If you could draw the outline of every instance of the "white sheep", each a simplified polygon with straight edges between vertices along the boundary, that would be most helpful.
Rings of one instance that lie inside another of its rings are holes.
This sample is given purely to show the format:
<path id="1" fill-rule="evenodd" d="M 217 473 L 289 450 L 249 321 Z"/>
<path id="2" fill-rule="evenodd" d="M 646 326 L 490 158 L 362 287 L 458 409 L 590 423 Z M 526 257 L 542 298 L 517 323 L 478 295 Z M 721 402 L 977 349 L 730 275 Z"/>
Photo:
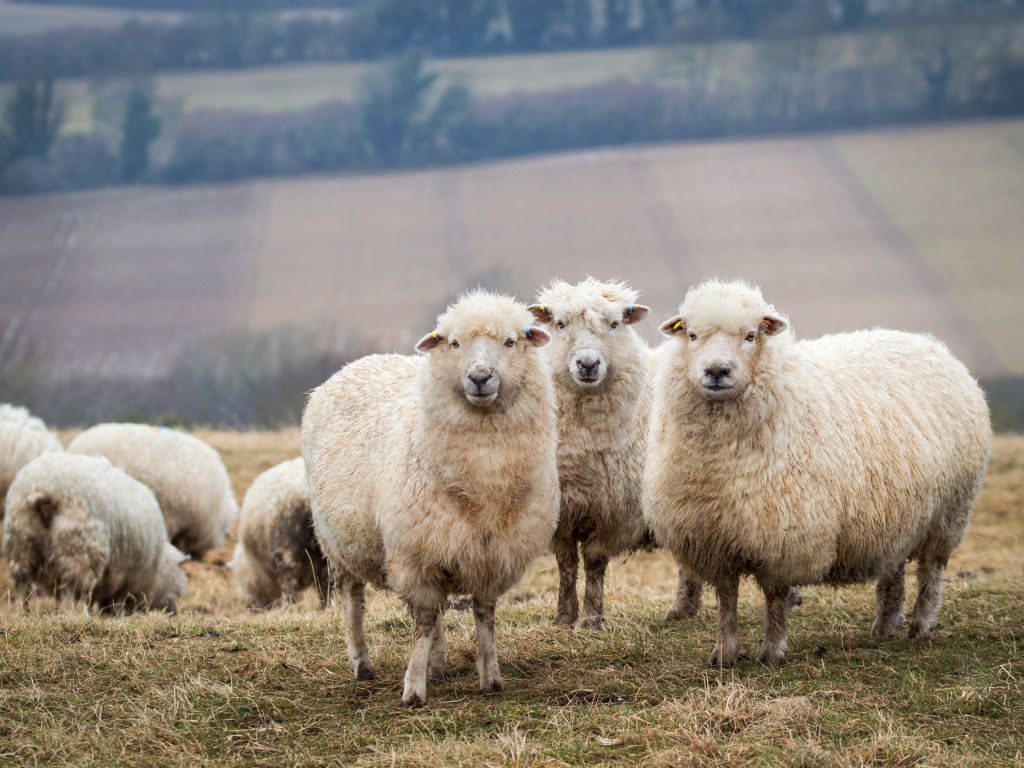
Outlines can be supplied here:
<path id="1" fill-rule="evenodd" d="M 170 542 L 194 558 L 200 559 L 207 551 L 221 547 L 227 534 L 238 517 L 238 506 L 232 491 L 229 476 L 218 452 L 199 438 L 163 427 L 127 424 L 102 424 L 86 430 L 72 440 L 67 449 L 71 453 L 103 456 L 154 491 L 163 513 Z"/>
<path id="2" fill-rule="evenodd" d="M 493 619 L 496 600 L 520 578 L 528 564 L 548 547 L 558 516 L 555 401 L 550 378 L 538 349 L 551 338 L 542 328 L 530 326 L 533 319 L 525 306 L 509 298 L 480 291 L 467 294 L 438 318 L 436 329 L 416 345 L 427 356 L 372 355 L 347 366 L 312 393 L 302 420 L 302 450 L 310 485 L 314 525 L 344 607 L 349 659 L 357 680 L 375 676 L 362 627 L 364 584 L 390 588 L 411 607 L 414 623 L 414 646 L 405 677 L 402 705 L 411 706 L 426 701 L 426 677 L 448 676 L 442 613 L 449 593 L 472 595 L 477 635 L 477 668 L 482 692 L 504 690 L 494 639 Z"/>
<path id="3" fill-rule="evenodd" d="M 580 616 L 576 585 L 581 548 L 586 579 L 582 623 L 594 627 L 602 626 L 604 576 L 611 556 L 653 544 L 642 514 L 642 483 L 653 388 L 654 354 L 630 325 L 646 318 L 650 308 L 637 303 L 639 293 L 622 282 L 602 282 L 589 278 L 575 287 L 557 279 L 537 295 L 537 303 L 529 307 L 535 318 L 550 329 L 553 342 L 543 350 L 550 369 L 558 405 L 558 466 L 561 495 L 559 523 L 551 544 L 559 570 L 559 589 L 555 625 L 573 625 Z M 666 618 L 672 620 L 694 615 L 700 606 L 702 583 L 680 566 L 676 598 Z"/>
<path id="4" fill-rule="evenodd" d="M 322 607 L 327 604 L 329 580 L 327 564 L 313 531 L 308 487 L 303 459 L 299 457 L 279 464 L 259 475 L 246 492 L 239 515 L 238 543 L 235 549 L 232 564 L 236 580 L 255 608 L 267 608 L 276 602 L 298 600 L 302 592 L 311 585 L 316 586 Z"/>
<path id="5" fill-rule="evenodd" d="M 916 559 L 919 590 L 909 629 L 911 638 L 927 639 L 936 622 L 945 564 L 965 533 L 987 466 L 991 429 L 985 397 L 965 367 L 934 337 L 886 330 L 861 331 L 796 342 L 786 319 L 765 302 L 759 290 L 746 284 L 710 281 L 689 290 L 678 314 L 660 327 L 668 337 L 656 380 L 645 488 L 645 514 L 659 540 L 717 590 L 719 616 L 718 639 L 710 660 L 713 666 L 732 666 L 741 655 L 735 608 L 740 575 L 753 575 L 766 597 L 765 636 L 757 659 L 768 664 L 782 661 L 787 650 L 784 607 L 788 586 L 823 583 L 835 585 L 877 580 L 877 615 L 872 634 L 891 637 L 903 623 L 905 561 Z"/>
<path id="6" fill-rule="evenodd" d="M 48 430 L 43 421 L 31 415 L 26 408 L 0 403 L 0 523 L 4 518 L 4 499 L 11 483 L 19 470 L 30 461 L 46 453 L 61 452 L 65 449 L 55 434 Z"/>
<path id="7" fill-rule="evenodd" d="M 176 611 L 176 602 L 186 586 L 186 576 L 179 564 L 187 558 L 168 542 L 160 509 L 152 491 L 103 458 L 59 453 L 40 456 L 22 468 L 11 485 L 6 498 L 8 513 L 2 541 L 9 575 L 22 604 L 26 604 L 33 590 L 57 596 L 66 609 L 79 599 L 102 610 L 120 614 L 141 609 Z"/>

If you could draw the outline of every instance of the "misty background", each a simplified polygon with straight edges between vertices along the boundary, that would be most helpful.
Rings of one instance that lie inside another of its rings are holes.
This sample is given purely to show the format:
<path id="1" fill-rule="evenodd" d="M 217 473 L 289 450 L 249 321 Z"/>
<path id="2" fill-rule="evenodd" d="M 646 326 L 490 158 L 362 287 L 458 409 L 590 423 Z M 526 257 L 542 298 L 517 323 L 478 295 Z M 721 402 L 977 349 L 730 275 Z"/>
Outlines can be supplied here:
<path id="1" fill-rule="evenodd" d="M 351 358 L 374 351 L 407 352 L 458 291 L 480 285 L 529 299 L 549 279 L 623 278 L 640 290 L 655 312 L 639 329 L 651 343 L 692 284 L 712 275 L 756 281 L 802 337 L 879 325 L 936 334 L 984 381 L 998 429 L 1024 431 L 1024 349 L 1016 329 L 1024 286 L 1024 3 L 915 0 L 251 0 L 103 0 L 0 2 L 0 400 L 21 403 L 58 426 L 133 419 L 180 425 L 277 426 L 298 423 L 306 392 Z"/>

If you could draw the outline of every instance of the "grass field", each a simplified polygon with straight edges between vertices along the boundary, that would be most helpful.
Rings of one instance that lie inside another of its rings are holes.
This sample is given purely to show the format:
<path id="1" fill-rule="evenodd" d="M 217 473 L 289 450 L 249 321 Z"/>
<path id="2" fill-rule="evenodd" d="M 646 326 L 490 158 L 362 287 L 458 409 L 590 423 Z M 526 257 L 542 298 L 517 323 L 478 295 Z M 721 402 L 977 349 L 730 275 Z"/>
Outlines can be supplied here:
<path id="1" fill-rule="evenodd" d="M 554 275 L 574 282 L 588 275 L 626 278 L 642 291 L 656 318 L 670 317 L 691 284 L 711 275 L 757 281 L 802 337 L 877 325 L 935 333 L 979 375 L 1024 374 L 1024 346 L 1018 342 L 1015 311 L 1024 292 L 1024 216 L 1024 120 L 996 122 L 779 139 L 662 146 L 569 154 L 441 170 L 356 177 L 307 177 L 212 187 L 124 189 L 0 201 L 0 373 L 30 353 L 60 375 L 159 374 L 183 346 L 200 337 L 297 326 L 364 340 L 375 349 L 408 351 L 455 292 L 480 282 L 528 298 Z M 654 321 L 637 326 L 653 342 L 658 335 Z"/>
<path id="2" fill-rule="evenodd" d="M 724 674 L 703 666 L 714 639 L 714 604 L 709 595 L 698 618 L 667 627 L 660 620 L 670 601 L 674 566 L 661 552 L 613 563 L 608 582 L 608 630 L 601 632 L 552 627 L 556 570 L 550 555 L 540 559 L 497 610 L 498 657 L 509 689 L 487 697 L 475 692 L 472 618 L 462 611 L 447 616 L 454 682 L 430 684 L 426 709 L 401 711 L 398 701 L 411 630 L 405 612 L 392 596 L 375 592 L 369 597 L 368 634 L 379 678 L 357 684 L 348 670 L 339 612 L 314 612 L 312 602 L 257 615 L 247 612 L 223 565 L 231 546 L 187 566 L 191 582 L 178 617 L 137 616 L 121 621 L 55 613 L 43 603 L 27 616 L 0 602 L 0 759 L 6 765 L 187 765 L 403 765 L 894 766 L 1018 766 L 1024 759 L 1024 687 L 1020 659 L 1024 627 L 1024 437 L 999 437 L 968 539 L 948 567 L 940 625 L 927 644 L 871 639 L 873 588 L 807 589 L 804 604 L 791 614 L 788 663 L 773 669 L 748 661 Z M 199 432 L 222 452 L 240 497 L 256 473 L 298 452 L 298 430 L 279 433 Z M 741 634 L 747 650 L 759 643 L 762 602 L 746 583 L 740 601 Z M 0 568 L 0 596 L 7 578 Z"/>

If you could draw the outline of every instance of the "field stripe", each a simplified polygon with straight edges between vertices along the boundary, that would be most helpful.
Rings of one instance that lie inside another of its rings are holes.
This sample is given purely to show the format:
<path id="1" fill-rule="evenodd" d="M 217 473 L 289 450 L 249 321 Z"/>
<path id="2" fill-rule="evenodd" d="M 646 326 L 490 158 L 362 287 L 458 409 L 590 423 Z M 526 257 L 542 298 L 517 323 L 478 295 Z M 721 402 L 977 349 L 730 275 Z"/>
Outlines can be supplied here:
<path id="1" fill-rule="evenodd" d="M 822 140 L 814 143 L 823 163 L 833 172 L 835 178 L 876 233 L 889 247 L 893 255 L 904 263 L 907 268 L 926 289 L 925 294 L 934 305 L 936 314 L 944 320 L 944 328 L 932 331 L 943 340 L 959 335 L 971 349 L 974 366 L 990 375 L 1006 375 L 1010 370 L 995 349 L 952 297 L 946 285 L 901 230 L 897 227 L 850 167 L 832 141 Z"/>

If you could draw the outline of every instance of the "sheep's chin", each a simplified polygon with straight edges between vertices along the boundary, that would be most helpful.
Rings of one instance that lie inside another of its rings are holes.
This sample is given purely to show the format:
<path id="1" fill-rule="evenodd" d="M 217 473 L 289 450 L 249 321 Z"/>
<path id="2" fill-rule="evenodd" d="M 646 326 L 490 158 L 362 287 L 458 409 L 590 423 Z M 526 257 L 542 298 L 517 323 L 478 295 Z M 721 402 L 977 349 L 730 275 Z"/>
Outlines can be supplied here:
<path id="1" fill-rule="evenodd" d="M 736 399 L 740 396 L 741 392 L 740 388 L 733 384 L 725 386 L 708 386 L 701 384 L 698 388 L 698 390 L 704 398 L 710 401 L 726 401 Z"/>
<path id="2" fill-rule="evenodd" d="M 593 390 L 605 383 L 606 375 L 596 379 L 583 379 L 571 374 L 571 378 L 575 385 L 585 390 Z"/>
<path id="3" fill-rule="evenodd" d="M 465 396 L 467 400 L 471 405 L 479 407 L 484 407 L 492 404 L 498 398 L 498 391 L 489 394 L 481 395 L 465 393 Z"/>

